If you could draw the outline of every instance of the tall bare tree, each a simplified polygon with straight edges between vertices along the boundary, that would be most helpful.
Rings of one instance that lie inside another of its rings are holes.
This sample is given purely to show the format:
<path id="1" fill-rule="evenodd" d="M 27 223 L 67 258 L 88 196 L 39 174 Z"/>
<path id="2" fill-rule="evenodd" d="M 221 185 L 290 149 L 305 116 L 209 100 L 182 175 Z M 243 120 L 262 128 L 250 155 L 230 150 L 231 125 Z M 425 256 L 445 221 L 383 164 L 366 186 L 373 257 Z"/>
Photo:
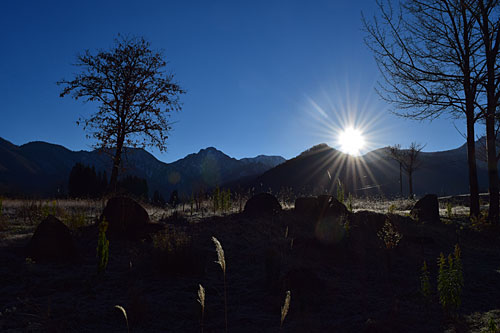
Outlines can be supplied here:
<path id="1" fill-rule="evenodd" d="M 87 118 L 80 118 L 76 124 L 83 124 L 83 128 L 88 132 L 87 136 L 96 139 L 95 147 L 112 152 L 113 165 L 109 184 L 111 190 L 115 190 L 122 158 L 124 146 L 141 147 L 156 147 L 162 151 L 166 150 L 166 141 L 172 124 L 168 121 L 169 112 L 182 109 L 178 97 L 184 92 L 178 84 L 173 81 L 173 75 L 165 71 L 166 63 L 162 52 L 151 50 L 150 45 L 144 38 L 118 36 L 115 40 L 115 45 L 109 50 L 100 50 L 94 55 L 88 50 L 78 56 L 75 66 L 82 70 L 71 80 L 62 80 L 57 83 L 63 87 L 60 97 L 70 94 L 75 100 L 82 99 L 86 102 L 99 102 L 99 109 Z"/>
<path id="2" fill-rule="evenodd" d="M 378 0 L 379 15 L 369 21 L 363 16 L 364 27 L 367 33 L 366 42 L 373 52 L 383 78 L 377 90 L 381 97 L 396 106 L 395 114 L 417 120 L 427 119 L 432 120 L 445 114 L 466 119 L 469 178 L 469 187 L 471 199 L 470 216 L 477 216 L 479 212 L 479 196 L 476 161 L 474 124 L 482 115 L 474 108 L 480 92 L 478 88 L 484 72 L 484 62 L 477 55 L 481 47 L 481 38 L 475 27 L 477 18 L 467 9 L 474 0 L 406 0 L 393 7 L 391 1 Z"/>
<path id="3" fill-rule="evenodd" d="M 482 40 L 481 49 L 485 63 L 486 71 L 483 78 L 482 84 L 486 98 L 486 105 L 478 103 L 483 112 L 486 125 L 486 147 L 488 171 L 490 203 L 488 216 L 491 223 L 499 223 L 500 206 L 499 201 L 498 159 L 496 151 L 497 149 L 497 131 L 496 126 L 500 95 L 500 70 L 499 66 L 500 28 L 500 4 L 498 0 L 477 0 L 467 5 L 469 10 L 477 22 L 477 26 Z"/>
<path id="4" fill-rule="evenodd" d="M 421 166 L 421 162 L 419 158 L 420 153 L 425 146 L 412 141 L 408 149 L 401 149 L 401 146 L 398 144 L 388 147 L 389 156 L 393 159 L 399 163 L 400 169 L 400 183 L 402 178 L 401 175 L 401 168 L 405 171 L 408 177 L 409 187 L 409 197 L 413 199 L 413 173 Z"/>

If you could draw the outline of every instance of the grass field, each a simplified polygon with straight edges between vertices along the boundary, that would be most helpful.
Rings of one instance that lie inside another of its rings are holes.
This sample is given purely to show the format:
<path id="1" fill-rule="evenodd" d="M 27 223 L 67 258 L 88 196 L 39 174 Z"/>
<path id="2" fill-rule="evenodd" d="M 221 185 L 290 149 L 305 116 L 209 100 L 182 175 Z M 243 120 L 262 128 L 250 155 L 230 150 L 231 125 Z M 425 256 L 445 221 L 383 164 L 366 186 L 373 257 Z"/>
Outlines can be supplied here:
<path id="1" fill-rule="evenodd" d="M 446 332 L 494 332 L 500 325 L 500 244 L 498 231 L 478 222 L 473 227 L 467 217 L 468 207 L 452 206 L 443 201 L 440 205 L 441 223 L 421 224 L 407 216 L 414 202 L 410 200 L 355 199 L 352 204 L 354 213 L 335 238 L 319 241 L 323 229 L 314 226 L 314 221 L 295 214 L 291 203 L 278 215 L 267 218 L 249 218 L 240 213 L 240 205 L 236 202 L 224 213 L 213 210 L 209 201 L 198 210 L 191 210 L 189 204 L 172 209 L 145 205 L 152 221 L 161 226 L 160 230 L 138 241 L 110 240 L 108 266 L 104 274 L 96 274 L 97 228 L 95 224 L 106 201 L 67 200 L 47 201 L 11 200 L 3 199 L 0 234 L 0 331 L 57 332 L 128 332 L 124 316 L 114 305 L 125 308 L 131 332 L 220 332 L 225 331 L 225 317 L 230 332 L 280 331 L 281 310 L 286 294 L 290 291 L 290 308 L 281 329 L 288 332 Z M 26 258 L 23 250 L 37 225 L 46 214 L 54 214 L 71 228 L 83 261 L 76 264 L 40 264 Z M 443 311 L 437 290 L 437 260 L 441 252 L 448 256 L 458 242 L 461 250 L 464 286 L 460 297 L 462 306 L 456 311 Z M 377 235 L 387 218 L 402 236 L 394 248 L 385 247 L 384 240 Z M 424 259 L 429 266 L 430 296 L 423 297 L 421 291 L 421 269 Z M 219 240 L 224 251 L 226 268 L 224 280 L 212 236 Z M 205 289 L 203 324 L 201 326 L 201 306 L 197 300 L 200 283 Z M 227 291 L 227 314 L 224 293 L 225 287 Z"/>

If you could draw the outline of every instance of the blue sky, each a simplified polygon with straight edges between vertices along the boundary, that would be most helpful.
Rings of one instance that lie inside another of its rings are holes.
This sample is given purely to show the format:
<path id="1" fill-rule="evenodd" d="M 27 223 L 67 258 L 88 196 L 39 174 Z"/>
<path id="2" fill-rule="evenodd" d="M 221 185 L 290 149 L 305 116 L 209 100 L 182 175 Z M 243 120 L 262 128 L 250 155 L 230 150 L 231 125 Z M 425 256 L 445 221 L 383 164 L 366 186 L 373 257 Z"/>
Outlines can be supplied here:
<path id="1" fill-rule="evenodd" d="M 151 42 L 153 48 L 164 50 L 171 71 L 180 85 L 189 92 L 182 97 L 183 111 L 172 114 L 173 126 L 166 153 L 150 150 L 160 161 L 171 162 L 208 146 L 213 146 L 236 158 L 251 157 L 260 154 L 280 155 L 290 158 L 318 143 L 325 142 L 337 148 L 337 131 L 348 124 L 361 127 L 366 134 L 367 147 L 364 151 L 398 143 L 406 147 L 412 140 L 426 145 L 425 151 L 453 149 L 466 141 L 452 124 L 464 133 L 465 121 L 444 118 L 431 122 L 418 122 L 399 118 L 388 112 L 390 106 L 384 103 L 373 90 L 380 75 L 372 55 L 363 42 L 361 11 L 370 17 L 375 9 L 373 0 L 353 1 L 101 1 L 80 2 L 66 1 L 11 1 L 3 3 L 0 13 L 0 136 L 16 144 L 39 140 L 63 145 L 73 150 L 89 150 L 92 143 L 75 123 L 78 117 L 88 115 L 98 107 L 94 104 L 83 104 L 68 97 L 60 98 L 56 82 L 63 78 L 70 79 L 77 70 L 71 65 L 80 51 L 111 47 L 117 33 L 143 36 Z"/>

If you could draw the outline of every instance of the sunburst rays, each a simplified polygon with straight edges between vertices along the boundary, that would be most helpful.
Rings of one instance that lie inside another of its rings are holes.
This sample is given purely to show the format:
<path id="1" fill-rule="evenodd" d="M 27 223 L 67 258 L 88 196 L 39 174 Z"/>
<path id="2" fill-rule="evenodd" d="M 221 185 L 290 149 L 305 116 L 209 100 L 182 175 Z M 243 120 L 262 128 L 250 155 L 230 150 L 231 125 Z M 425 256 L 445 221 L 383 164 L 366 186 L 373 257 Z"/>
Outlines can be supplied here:
<path id="1" fill-rule="evenodd" d="M 377 188 L 381 186 L 368 166 L 363 155 L 381 145 L 380 141 L 388 127 L 382 124 L 382 112 L 372 108 L 376 104 L 369 97 L 361 98 L 360 94 L 352 94 L 347 84 L 343 94 L 341 89 L 323 90 L 314 99 L 308 96 L 304 115 L 308 120 L 304 119 L 305 124 L 309 125 L 314 135 L 321 138 L 333 148 L 338 148 L 345 153 L 335 152 L 326 154 L 316 161 L 309 169 L 310 173 L 304 176 L 308 178 L 312 178 L 323 172 L 327 185 L 325 189 L 331 191 L 335 188 L 337 178 L 347 182 L 348 187 L 356 191 L 366 188 Z M 357 138 L 358 142 L 353 145 L 347 142 L 341 143 L 338 137 L 349 128 L 350 134 L 355 134 L 362 137 Z M 384 159 L 380 159 L 380 167 L 383 167 Z"/>

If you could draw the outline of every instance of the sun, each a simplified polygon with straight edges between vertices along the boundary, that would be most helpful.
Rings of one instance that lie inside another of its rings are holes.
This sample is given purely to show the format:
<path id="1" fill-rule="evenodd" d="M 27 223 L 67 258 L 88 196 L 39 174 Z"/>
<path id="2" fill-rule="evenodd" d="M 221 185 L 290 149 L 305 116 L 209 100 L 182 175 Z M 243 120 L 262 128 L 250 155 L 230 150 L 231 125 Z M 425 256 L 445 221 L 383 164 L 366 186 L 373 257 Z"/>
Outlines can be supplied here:
<path id="1" fill-rule="evenodd" d="M 350 155 L 356 156 L 360 154 L 360 150 L 364 147 L 365 143 L 364 136 L 360 130 L 352 127 L 347 127 L 340 132 L 338 138 L 338 142 L 341 151 Z"/>

